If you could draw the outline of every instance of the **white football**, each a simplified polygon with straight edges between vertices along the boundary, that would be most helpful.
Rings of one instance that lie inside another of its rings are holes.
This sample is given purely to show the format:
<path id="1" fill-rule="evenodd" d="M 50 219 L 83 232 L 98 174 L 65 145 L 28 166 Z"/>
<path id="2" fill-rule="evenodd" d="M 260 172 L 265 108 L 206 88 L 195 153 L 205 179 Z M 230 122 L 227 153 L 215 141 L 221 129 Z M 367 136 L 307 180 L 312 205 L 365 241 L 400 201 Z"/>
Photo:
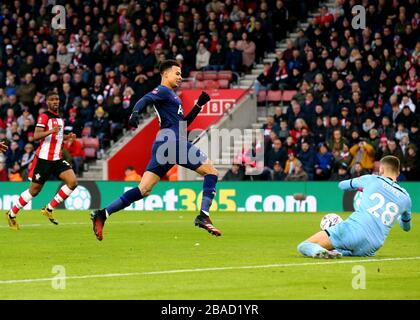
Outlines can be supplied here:
<path id="1" fill-rule="evenodd" d="M 338 224 L 344 220 L 338 215 L 334 213 L 330 213 L 325 215 L 324 215 L 322 219 L 321 218 L 320 226 L 321 230 L 325 230 L 328 228 Z"/>

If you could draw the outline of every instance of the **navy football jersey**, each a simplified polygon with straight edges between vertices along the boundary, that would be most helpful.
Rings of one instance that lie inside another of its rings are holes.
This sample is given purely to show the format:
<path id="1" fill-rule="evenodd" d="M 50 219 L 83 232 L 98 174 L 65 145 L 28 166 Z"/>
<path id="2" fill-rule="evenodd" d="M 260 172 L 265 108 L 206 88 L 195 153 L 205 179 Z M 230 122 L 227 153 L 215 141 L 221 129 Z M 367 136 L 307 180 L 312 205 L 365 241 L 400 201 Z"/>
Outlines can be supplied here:
<path id="1" fill-rule="evenodd" d="M 181 100 L 174 91 L 167 87 L 162 85 L 160 85 L 141 98 L 135 105 L 134 110 L 135 111 L 141 112 L 142 109 L 148 105 L 153 105 L 158 117 L 161 129 L 172 129 L 178 137 L 179 130 L 179 126 L 181 121 L 185 121 L 183 109 Z"/>

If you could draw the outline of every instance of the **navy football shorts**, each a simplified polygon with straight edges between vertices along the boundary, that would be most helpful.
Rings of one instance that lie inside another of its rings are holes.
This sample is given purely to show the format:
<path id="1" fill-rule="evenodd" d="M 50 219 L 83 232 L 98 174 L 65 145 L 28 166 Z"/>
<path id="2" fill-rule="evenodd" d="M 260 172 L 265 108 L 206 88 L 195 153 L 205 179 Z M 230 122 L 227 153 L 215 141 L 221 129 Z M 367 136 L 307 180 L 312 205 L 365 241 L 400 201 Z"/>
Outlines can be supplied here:
<path id="1" fill-rule="evenodd" d="M 198 148 L 190 142 L 185 139 L 181 139 L 170 141 L 157 140 L 153 144 L 151 160 L 149 162 L 145 171 L 149 171 L 154 173 L 160 177 L 162 177 L 176 164 L 195 171 L 199 167 L 207 160 L 207 156 Z"/>

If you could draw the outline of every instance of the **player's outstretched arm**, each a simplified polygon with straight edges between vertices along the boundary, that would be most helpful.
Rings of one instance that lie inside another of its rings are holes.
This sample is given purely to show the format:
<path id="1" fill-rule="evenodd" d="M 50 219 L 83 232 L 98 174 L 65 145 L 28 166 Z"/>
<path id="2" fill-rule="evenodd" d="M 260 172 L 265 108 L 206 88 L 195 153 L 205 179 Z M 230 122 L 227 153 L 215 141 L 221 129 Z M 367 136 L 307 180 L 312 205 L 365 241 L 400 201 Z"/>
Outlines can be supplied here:
<path id="1" fill-rule="evenodd" d="M 130 126 L 135 127 L 137 128 L 140 122 L 140 112 L 149 105 L 153 104 L 154 100 L 151 98 L 149 94 L 147 94 L 141 98 L 134 106 L 132 114 L 131 114 L 128 122 Z"/>
<path id="2" fill-rule="evenodd" d="M 409 212 L 404 212 L 400 217 L 398 220 L 399 223 L 401 228 L 405 231 L 407 232 L 410 231 L 411 227 L 411 213 Z"/>
<path id="3" fill-rule="evenodd" d="M 366 184 L 369 175 L 364 175 L 366 176 L 360 176 L 362 177 L 352 179 L 341 181 L 338 186 L 341 190 L 348 190 L 363 189 Z"/>
<path id="4" fill-rule="evenodd" d="M 402 213 L 398 220 L 399 223 L 401 228 L 405 231 L 408 232 L 411 228 L 411 199 L 409 198 L 407 198 L 407 210 Z"/>
<path id="5" fill-rule="evenodd" d="M 200 112 L 205 104 L 210 101 L 210 97 L 206 92 L 202 91 L 201 95 L 199 97 L 197 102 L 194 106 L 192 110 L 186 115 L 185 120 L 186 122 L 187 120 L 187 127 L 190 125 Z"/>

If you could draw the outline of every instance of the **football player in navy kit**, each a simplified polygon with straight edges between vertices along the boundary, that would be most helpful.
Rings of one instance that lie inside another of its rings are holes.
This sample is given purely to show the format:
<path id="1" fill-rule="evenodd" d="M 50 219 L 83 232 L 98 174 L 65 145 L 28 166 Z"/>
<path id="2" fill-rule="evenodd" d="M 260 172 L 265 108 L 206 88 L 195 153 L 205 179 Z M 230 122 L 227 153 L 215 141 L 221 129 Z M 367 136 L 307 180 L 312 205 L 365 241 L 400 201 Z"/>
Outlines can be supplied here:
<path id="1" fill-rule="evenodd" d="M 216 236 L 220 236 L 221 232 L 213 226 L 209 216 L 209 210 L 215 194 L 218 177 L 218 172 L 204 153 L 187 140 L 186 128 L 193 121 L 210 98 L 206 92 L 202 92 L 192 110 L 185 117 L 184 115 L 181 101 L 174 91 L 182 82 L 180 65 L 175 60 L 166 60 L 160 64 L 160 71 L 162 79 L 160 85 L 140 99 L 135 105 L 129 120 L 130 125 L 137 127 L 140 119 L 139 114 L 146 106 L 153 105 L 160 121 L 160 130 L 153 145 L 151 159 L 146 169 L 139 186 L 127 191 L 104 209 L 96 210 L 91 213 L 94 233 L 100 242 L 103 238 L 103 229 L 105 222 L 110 215 L 149 195 L 153 188 L 166 173 L 176 164 L 195 171 L 204 177 L 203 194 L 200 213 L 195 220 L 195 225 L 206 230 Z"/>

